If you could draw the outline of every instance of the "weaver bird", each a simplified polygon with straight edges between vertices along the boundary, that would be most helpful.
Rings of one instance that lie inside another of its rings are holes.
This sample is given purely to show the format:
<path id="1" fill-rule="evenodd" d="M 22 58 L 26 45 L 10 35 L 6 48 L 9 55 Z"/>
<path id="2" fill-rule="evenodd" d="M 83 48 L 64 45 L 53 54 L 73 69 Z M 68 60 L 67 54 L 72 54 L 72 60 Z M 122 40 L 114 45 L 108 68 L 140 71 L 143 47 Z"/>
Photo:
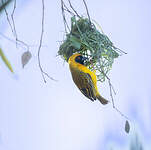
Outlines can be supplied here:
<path id="1" fill-rule="evenodd" d="M 108 103 L 108 100 L 107 100 L 100 95 L 98 91 L 97 84 L 97 78 L 94 72 L 90 71 L 84 64 L 84 62 L 87 58 L 82 56 L 82 55 L 77 53 L 70 56 L 70 57 L 68 61 L 70 70 L 72 75 L 73 80 L 76 85 L 83 94 L 88 98 L 93 101 L 97 99 L 104 105 Z"/>

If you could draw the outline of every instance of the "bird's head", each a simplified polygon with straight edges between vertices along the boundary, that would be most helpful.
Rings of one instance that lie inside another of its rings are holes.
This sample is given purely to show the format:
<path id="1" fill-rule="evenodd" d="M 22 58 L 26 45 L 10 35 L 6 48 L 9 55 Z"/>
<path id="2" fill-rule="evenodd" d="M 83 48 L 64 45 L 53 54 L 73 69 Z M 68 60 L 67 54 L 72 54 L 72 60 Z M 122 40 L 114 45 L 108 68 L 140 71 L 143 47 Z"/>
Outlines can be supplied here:
<path id="1" fill-rule="evenodd" d="M 71 56 L 70 57 L 68 61 L 69 65 L 71 62 L 74 62 L 84 65 L 84 61 L 87 59 L 89 58 L 87 58 L 82 56 L 81 54 L 77 53 L 75 54 L 74 54 Z"/>

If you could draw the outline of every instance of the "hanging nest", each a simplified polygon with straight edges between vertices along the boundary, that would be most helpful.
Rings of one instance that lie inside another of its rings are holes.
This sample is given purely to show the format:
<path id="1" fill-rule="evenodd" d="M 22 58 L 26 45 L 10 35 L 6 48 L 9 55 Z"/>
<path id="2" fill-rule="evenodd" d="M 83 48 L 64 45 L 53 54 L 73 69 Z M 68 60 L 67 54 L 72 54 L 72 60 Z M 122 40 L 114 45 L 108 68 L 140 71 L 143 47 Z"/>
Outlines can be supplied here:
<path id="1" fill-rule="evenodd" d="M 98 30 L 95 24 L 90 21 L 90 18 L 81 17 L 76 15 L 75 15 L 71 17 L 71 29 L 66 33 L 66 37 L 62 44 L 60 46 L 58 53 L 65 61 L 68 61 L 69 57 L 73 54 L 75 53 L 79 53 L 84 56 L 88 58 L 89 58 L 86 63 L 86 65 L 91 71 L 95 69 L 97 74 L 98 80 L 102 82 L 105 81 L 106 76 L 109 72 L 111 70 L 114 59 L 125 53 L 119 49 L 115 47 L 108 37 L 101 31 Z"/>

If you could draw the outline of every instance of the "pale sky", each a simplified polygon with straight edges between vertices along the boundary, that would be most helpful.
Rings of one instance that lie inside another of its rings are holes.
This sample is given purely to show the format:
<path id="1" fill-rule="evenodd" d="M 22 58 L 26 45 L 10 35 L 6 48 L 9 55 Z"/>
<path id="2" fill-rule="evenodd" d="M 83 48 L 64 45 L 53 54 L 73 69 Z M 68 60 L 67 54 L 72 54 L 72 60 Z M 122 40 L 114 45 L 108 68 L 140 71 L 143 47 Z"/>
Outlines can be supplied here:
<path id="1" fill-rule="evenodd" d="M 151 74 L 150 67 L 151 61 L 150 57 L 151 53 L 150 50 L 151 20 L 151 10 L 150 8 L 151 4 L 149 0 L 129 0 L 125 1 L 117 0 L 87 0 L 87 3 L 91 17 L 99 23 L 104 31 L 116 46 L 128 53 L 115 61 L 110 76 L 117 93 L 115 97 L 115 104 L 124 114 L 130 118 L 131 127 L 131 131 L 129 135 L 125 133 L 124 129 L 125 119 L 122 117 L 113 109 L 111 103 L 107 106 L 103 106 L 97 101 L 93 103 L 81 94 L 73 82 L 71 76 L 68 66 L 60 57 L 56 57 L 59 46 L 59 41 L 63 41 L 64 29 L 59 0 L 55 1 L 45 0 L 45 23 L 43 45 L 41 52 L 41 60 L 43 67 L 48 74 L 58 80 L 57 82 L 47 79 L 47 84 L 44 83 L 38 66 L 37 57 L 37 53 L 41 29 L 41 0 L 17 0 L 17 6 L 15 14 L 15 21 L 18 37 L 22 41 L 35 46 L 30 48 L 33 57 L 23 70 L 21 62 L 21 54 L 26 51 L 21 48 L 16 49 L 16 45 L 4 38 L 0 34 L 0 45 L 13 67 L 15 74 L 10 73 L 0 58 L 0 89 L 1 93 L 0 104 L 0 150 L 80 150 L 110 150 L 110 146 L 117 150 L 126 150 L 131 140 L 137 133 L 146 150 L 151 150 L 151 120 L 150 116 L 151 112 L 151 96 L 150 92 L 151 86 Z M 12 39 L 14 38 L 7 22 L 4 13 L 0 23 L 0 32 Z M 108 84 L 98 84 L 100 93 L 111 101 Z M 80 14 L 86 15 L 82 4 L 82 0 L 77 0 L 72 2 Z M 7 9 L 11 12 L 11 6 Z"/>

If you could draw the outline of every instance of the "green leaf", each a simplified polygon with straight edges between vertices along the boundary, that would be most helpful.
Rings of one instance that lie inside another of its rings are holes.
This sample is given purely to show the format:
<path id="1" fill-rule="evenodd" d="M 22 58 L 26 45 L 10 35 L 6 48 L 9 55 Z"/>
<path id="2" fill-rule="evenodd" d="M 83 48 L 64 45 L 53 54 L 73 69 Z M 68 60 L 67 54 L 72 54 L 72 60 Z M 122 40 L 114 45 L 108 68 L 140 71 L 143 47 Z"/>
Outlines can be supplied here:
<path id="1" fill-rule="evenodd" d="M 3 61 L 11 72 L 13 73 L 14 72 L 10 63 L 4 54 L 1 48 L 0 49 L 0 55 Z"/>
<path id="2" fill-rule="evenodd" d="M 78 39 L 72 36 L 70 39 L 71 43 L 72 46 L 76 49 L 80 49 L 81 45 L 81 44 Z"/>
<path id="3" fill-rule="evenodd" d="M 74 15 L 72 18 L 71 16 L 71 21 L 72 23 L 76 21 L 76 19 Z"/>

